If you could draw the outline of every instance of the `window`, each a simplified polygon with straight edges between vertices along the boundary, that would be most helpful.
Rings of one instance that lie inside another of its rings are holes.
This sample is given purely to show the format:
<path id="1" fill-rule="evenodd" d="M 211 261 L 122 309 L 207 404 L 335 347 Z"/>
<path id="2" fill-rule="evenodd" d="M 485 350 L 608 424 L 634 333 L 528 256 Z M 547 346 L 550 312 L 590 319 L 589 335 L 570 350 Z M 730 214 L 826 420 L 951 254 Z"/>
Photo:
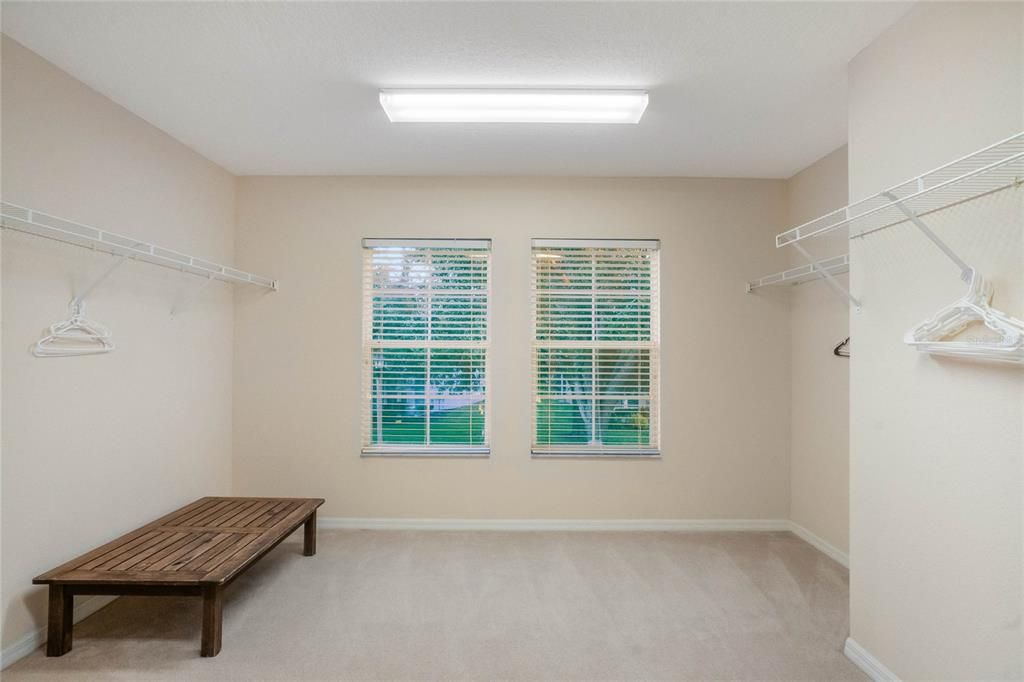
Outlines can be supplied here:
<path id="1" fill-rule="evenodd" d="M 487 395 L 489 334 L 490 240 L 365 239 L 363 243 L 364 310 L 363 333 L 363 377 L 365 392 L 362 423 L 362 452 L 366 455 L 486 455 L 489 451 Z"/>
<path id="2" fill-rule="evenodd" d="M 533 377 L 534 403 L 533 454 L 538 455 L 657 455 L 659 446 L 659 242 L 655 240 L 540 240 L 533 240 Z"/>

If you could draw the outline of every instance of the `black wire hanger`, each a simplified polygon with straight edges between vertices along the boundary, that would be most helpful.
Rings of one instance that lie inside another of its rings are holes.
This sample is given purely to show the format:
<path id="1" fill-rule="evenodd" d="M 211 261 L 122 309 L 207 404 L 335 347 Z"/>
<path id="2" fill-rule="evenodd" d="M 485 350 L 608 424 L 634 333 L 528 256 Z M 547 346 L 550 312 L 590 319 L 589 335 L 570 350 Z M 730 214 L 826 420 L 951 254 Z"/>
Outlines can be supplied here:
<path id="1" fill-rule="evenodd" d="M 845 340 L 835 346 L 833 350 L 834 356 L 850 358 L 850 337 L 847 337 Z"/>

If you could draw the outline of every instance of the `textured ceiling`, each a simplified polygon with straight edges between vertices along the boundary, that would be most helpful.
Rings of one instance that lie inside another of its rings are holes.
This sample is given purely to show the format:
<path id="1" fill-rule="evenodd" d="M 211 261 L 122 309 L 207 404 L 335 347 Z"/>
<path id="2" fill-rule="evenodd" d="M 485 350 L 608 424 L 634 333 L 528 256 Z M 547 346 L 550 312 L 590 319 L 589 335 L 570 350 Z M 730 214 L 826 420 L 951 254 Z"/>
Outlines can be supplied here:
<path id="1" fill-rule="evenodd" d="M 235 3 L 3 2 L 3 32 L 235 174 L 484 174 L 787 177 L 846 142 L 846 63 L 908 9 L 907 3 L 650 3 L 436 3 L 239 2 Z M 377 102 L 378 88 L 403 86 L 622 87 L 650 89 L 650 106 L 638 126 L 462 124 L 390 124 Z"/>

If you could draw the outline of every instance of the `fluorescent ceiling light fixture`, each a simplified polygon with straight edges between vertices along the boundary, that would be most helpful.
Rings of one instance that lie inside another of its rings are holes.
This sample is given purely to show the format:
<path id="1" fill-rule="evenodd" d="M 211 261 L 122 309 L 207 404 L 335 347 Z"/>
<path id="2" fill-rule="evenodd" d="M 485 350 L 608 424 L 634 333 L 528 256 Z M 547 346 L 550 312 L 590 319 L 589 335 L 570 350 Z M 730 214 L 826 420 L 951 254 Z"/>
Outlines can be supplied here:
<path id="1" fill-rule="evenodd" d="M 448 89 L 381 89 L 380 103 L 392 123 L 426 122 L 431 123 L 580 123 L 635 124 L 639 122 L 647 106 L 649 94 L 641 90 L 604 90 Z"/>

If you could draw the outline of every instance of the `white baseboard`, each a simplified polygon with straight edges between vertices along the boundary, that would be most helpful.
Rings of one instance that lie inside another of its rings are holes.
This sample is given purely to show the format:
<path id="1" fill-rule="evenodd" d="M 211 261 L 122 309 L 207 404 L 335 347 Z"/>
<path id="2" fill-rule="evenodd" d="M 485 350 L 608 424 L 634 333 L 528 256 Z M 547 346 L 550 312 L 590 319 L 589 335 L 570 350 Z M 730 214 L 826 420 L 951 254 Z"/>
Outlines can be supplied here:
<path id="1" fill-rule="evenodd" d="M 572 520 L 544 519 L 444 519 L 323 517 L 318 519 L 318 527 L 328 529 L 393 530 L 491 530 L 514 531 L 786 531 L 791 529 L 787 520 L 765 519 L 646 519 Z"/>
<path id="2" fill-rule="evenodd" d="M 789 521 L 789 530 L 799 537 L 848 569 L 849 567 L 849 555 L 797 523 Z"/>
<path id="3" fill-rule="evenodd" d="M 0 670 L 4 669 L 44 645 L 46 641 L 46 631 L 45 627 L 29 633 L 16 642 L 0 652 Z M 89 596 L 80 598 L 74 609 L 73 622 L 77 623 L 106 606 L 118 597 L 112 596 Z"/>
<path id="4" fill-rule="evenodd" d="M 844 655 L 875 682 L 901 682 L 899 678 L 883 664 L 853 639 L 849 637 L 845 641 Z"/>
<path id="5" fill-rule="evenodd" d="M 719 531 L 723 532 L 746 531 L 789 531 L 845 567 L 849 567 L 848 555 L 802 526 L 791 521 L 778 519 L 603 519 L 599 520 L 519 519 L 456 519 L 320 517 L 317 526 L 324 529 L 374 530 L 411 530 L 536 531 Z"/>

